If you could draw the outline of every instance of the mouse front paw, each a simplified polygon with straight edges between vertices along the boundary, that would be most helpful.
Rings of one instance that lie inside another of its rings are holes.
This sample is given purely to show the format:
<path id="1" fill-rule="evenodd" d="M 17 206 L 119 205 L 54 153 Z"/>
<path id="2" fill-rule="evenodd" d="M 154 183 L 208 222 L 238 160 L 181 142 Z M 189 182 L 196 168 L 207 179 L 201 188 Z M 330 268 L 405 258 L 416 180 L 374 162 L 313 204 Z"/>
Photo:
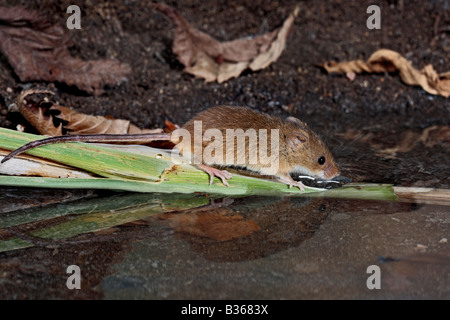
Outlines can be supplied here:
<path id="1" fill-rule="evenodd" d="M 288 173 L 287 175 L 281 176 L 279 177 L 279 181 L 288 185 L 290 187 L 288 188 L 297 187 L 303 192 L 305 191 L 304 189 L 305 185 L 302 182 L 293 180 L 291 176 Z"/>
<path id="2" fill-rule="evenodd" d="M 306 191 L 304 189 L 305 185 L 302 182 L 298 181 L 294 181 L 293 183 L 289 183 L 289 188 L 290 188 L 294 187 L 292 186 L 299 187 L 299 188 L 302 192 Z"/>

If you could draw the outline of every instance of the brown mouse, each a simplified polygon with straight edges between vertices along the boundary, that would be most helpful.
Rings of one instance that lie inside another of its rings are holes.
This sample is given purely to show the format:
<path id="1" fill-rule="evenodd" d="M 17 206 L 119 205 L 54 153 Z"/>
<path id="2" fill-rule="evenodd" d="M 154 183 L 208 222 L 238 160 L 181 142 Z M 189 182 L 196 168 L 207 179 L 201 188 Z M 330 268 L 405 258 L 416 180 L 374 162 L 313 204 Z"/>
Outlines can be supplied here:
<path id="1" fill-rule="evenodd" d="M 210 175 L 210 184 L 215 176 L 221 179 L 224 185 L 228 185 L 227 180 L 233 176 L 227 171 L 218 169 L 217 167 L 231 167 L 236 166 L 265 175 L 273 175 L 280 181 L 291 186 L 297 186 L 303 191 L 305 186 L 301 183 L 293 180 L 289 173 L 302 173 L 316 178 L 330 179 L 339 175 L 339 170 L 331 153 L 317 134 L 310 129 L 307 124 L 295 118 L 291 117 L 284 119 L 259 112 L 245 107 L 227 106 L 216 106 L 199 113 L 185 124 L 182 128 L 170 133 L 124 135 L 110 134 L 73 135 L 53 137 L 31 142 L 12 152 L 3 159 L 2 163 L 29 149 L 53 143 L 72 142 L 141 142 L 159 140 L 171 140 L 183 156 L 188 157 L 196 166 Z M 229 133 L 247 133 L 244 144 Z M 258 134 L 267 130 L 266 144 L 262 144 L 264 136 Z M 266 163 L 257 158 L 267 152 Z M 267 161 L 269 154 L 272 161 L 270 167 Z M 252 133 L 256 133 L 257 137 L 253 140 Z M 186 139 L 186 135 L 191 137 L 195 139 Z M 223 149 L 223 156 L 219 156 L 221 151 Z M 254 152 L 257 147 L 258 153 Z M 251 140 L 253 144 L 249 147 Z"/>

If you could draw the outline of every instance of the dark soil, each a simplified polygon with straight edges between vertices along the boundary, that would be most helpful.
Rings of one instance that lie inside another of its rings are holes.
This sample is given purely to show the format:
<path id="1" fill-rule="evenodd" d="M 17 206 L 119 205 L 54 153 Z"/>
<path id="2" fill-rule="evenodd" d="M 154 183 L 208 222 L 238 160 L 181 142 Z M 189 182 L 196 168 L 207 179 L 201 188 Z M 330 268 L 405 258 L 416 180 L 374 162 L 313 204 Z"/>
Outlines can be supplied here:
<path id="1" fill-rule="evenodd" d="M 166 119 L 181 125 L 199 111 L 220 104 L 244 105 L 273 115 L 299 117 L 321 135 L 333 152 L 344 176 L 356 181 L 392 183 L 396 185 L 449 188 L 449 130 L 449 99 L 428 94 L 420 88 L 405 85 L 396 74 L 358 75 L 352 83 L 345 76 L 325 74 L 317 65 L 332 60 L 367 59 L 376 49 L 387 48 L 402 53 L 418 70 L 431 63 L 438 72 L 450 71 L 450 4 L 448 0 L 312 1 L 241 0 L 217 1 L 184 0 L 165 2 L 175 8 L 194 26 L 222 41 L 264 33 L 280 26 L 296 5 L 300 4 L 300 12 L 290 33 L 285 51 L 277 61 L 264 70 L 246 73 L 225 83 L 207 83 L 184 72 L 171 49 L 175 31 L 170 20 L 149 8 L 149 1 L 43 0 L 0 0 L 0 5 L 19 5 L 38 10 L 57 23 L 65 25 L 68 5 L 77 4 L 82 10 L 81 30 L 69 31 L 73 40 L 72 55 L 85 59 L 114 58 L 131 65 L 133 70 L 128 82 L 105 89 L 104 95 L 96 97 L 59 83 L 21 83 L 4 55 L 0 54 L 0 126 L 14 129 L 20 124 L 33 131 L 18 113 L 8 112 L 8 107 L 24 88 L 47 88 L 56 91 L 55 99 L 61 104 L 85 113 L 128 119 L 141 128 L 162 128 Z M 0 299 L 137 299 L 275 299 L 324 298 L 329 299 L 448 298 L 448 207 L 396 203 L 323 199 L 308 200 L 294 199 L 238 199 L 230 209 L 245 222 L 255 222 L 262 229 L 248 237 L 222 241 L 175 230 L 173 236 L 162 220 L 148 219 L 68 239 L 44 239 L 33 248 L 5 252 L 0 255 Z M 19 226 L 12 230 L 29 238 L 32 230 L 71 219 L 70 215 L 58 217 L 67 209 L 64 203 L 100 194 L 99 201 L 111 201 L 110 192 L 2 188 L 0 192 L 0 212 L 3 216 L 27 213 L 27 208 L 48 205 L 58 214 L 55 218 Z M 403 152 L 384 154 L 380 150 L 402 145 L 406 134 L 420 136 L 424 129 L 438 125 L 448 129 L 427 147 L 420 141 Z M 366 290 L 366 267 L 375 263 L 383 268 L 383 290 Z M 82 266 L 82 290 L 67 290 L 67 265 Z M 375 3 L 381 7 L 381 30 L 368 30 L 366 7 Z M 420 258 L 413 256 L 420 247 L 428 252 Z M 4 229 L 2 235 L 13 231 Z"/>
<path id="2" fill-rule="evenodd" d="M 288 39 L 287 47 L 278 61 L 261 71 L 247 73 L 221 84 L 207 83 L 183 72 L 183 67 L 170 49 L 175 32 L 172 23 L 163 15 L 150 9 L 147 1 L 75 1 L 69 0 L 0 1 L 2 5 L 23 5 L 31 9 L 37 9 L 54 21 L 64 25 L 68 16 L 65 9 L 72 4 L 78 4 L 82 10 L 82 29 L 69 31 L 73 39 L 72 54 L 85 59 L 114 58 L 130 64 L 134 71 L 127 82 L 116 87 L 106 88 L 103 95 L 95 97 L 58 83 L 21 83 L 4 56 L 0 56 L 0 126 L 14 129 L 17 124 L 25 124 L 20 115 L 6 111 L 8 106 L 23 88 L 45 87 L 56 91 L 56 100 L 61 104 L 86 113 L 128 119 L 141 128 L 162 127 L 166 118 L 181 125 L 198 112 L 212 106 L 222 104 L 243 105 L 283 117 L 293 115 L 305 121 L 327 141 L 342 169 L 342 174 L 356 181 L 388 182 L 400 185 L 432 186 L 442 188 L 449 188 L 449 178 L 442 174 L 448 167 L 449 149 L 444 140 L 428 148 L 419 141 L 412 150 L 389 157 L 377 155 L 377 150 L 363 139 L 344 139 L 349 130 L 366 135 L 370 133 L 378 137 L 378 143 L 386 148 L 400 143 L 402 133 L 409 129 L 418 134 L 426 127 L 449 124 L 449 99 L 431 95 L 419 88 L 405 85 L 396 74 L 358 75 L 352 83 L 342 75 L 336 76 L 325 74 L 317 65 L 330 60 L 342 61 L 368 58 L 376 49 L 385 48 L 397 51 L 406 57 L 418 70 L 431 63 L 438 72 L 448 71 L 450 65 L 449 18 L 449 0 L 409 1 L 378 1 L 381 11 L 381 30 L 369 30 L 366 26 L 367 8 L 374 1 L 301 1 L 299 15 Z M 264 33 L 280 26 L 298 2 L 265 0 L 251 1 L 213 1 L 186 0 L 165 2 L 175 8 L 194 26 L 222 41 Z"/>

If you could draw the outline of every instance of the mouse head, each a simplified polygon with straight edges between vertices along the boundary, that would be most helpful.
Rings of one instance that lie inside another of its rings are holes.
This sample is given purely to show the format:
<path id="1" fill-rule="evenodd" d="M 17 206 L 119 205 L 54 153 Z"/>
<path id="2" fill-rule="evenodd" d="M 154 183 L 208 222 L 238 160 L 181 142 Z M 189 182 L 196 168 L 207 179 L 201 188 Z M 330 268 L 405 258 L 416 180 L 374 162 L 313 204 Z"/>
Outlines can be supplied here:
<path id="1" fill-rule="evenodd" d="M 300 173 L 323 179 L 330 179 L 339 175 L 339 170 L 333 156 L 327 147 L 316 133 L 311 130 L 306 124 L 295 118 L 291 117 L 287 119 L 296 125 L 294 126 L 290 132 L 286 134 L 286 138 L 287 152 L 289 156 L 287 160 L 291 169 L 290 173 Z"/>

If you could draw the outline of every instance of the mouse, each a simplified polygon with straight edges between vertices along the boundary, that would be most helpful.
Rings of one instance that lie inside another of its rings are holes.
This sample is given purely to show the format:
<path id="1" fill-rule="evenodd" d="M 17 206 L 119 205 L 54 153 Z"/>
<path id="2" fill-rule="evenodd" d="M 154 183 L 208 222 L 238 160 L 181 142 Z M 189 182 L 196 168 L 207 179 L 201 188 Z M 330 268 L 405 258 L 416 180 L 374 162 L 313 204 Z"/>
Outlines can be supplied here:
<path id="1" fill-rule="evenodd" d="M 228 180 L 232 179 L 232 174 L 225 169 L 236 167 L 250 171 L 260 175 L 269 175 L 291 187 L 295 186 L 304 191 L 303 183 L 292 178 L 290 174 L 303 174 L 316 178 L 329 180 L 339 175 L 339 169 L 332 154 L 320 137 L 304 122 L 294 117 L 283 118 L 240 106 L 219 105 L 202 111 L 189 120 L 185 125 L 171 133 L 125 134 L 100 134 L 55 136 L 30 142 L 13 151 L 2 159 L 1 164 L 30 149 L 49 144 L 69 142 L 116 143 L 140 143 L 158 140 L 168 140 L 174 143 L 176 150 L 197 167 L 209 174 L 211 185 L 215 176 L 221 180 L 224 186 L 228 186 Z M 269 148 L 272 162 L 269 166 L 266 156 L 266 162 L 256 158 L 264 153 L 269 154 Z M 252 133 L 260 134 L 259 139 L 253 140 Z M 262 140 L 265 131 L 267 139 L 270 135 L 270 142 Z M 235 134 L 232 139 L 228 139 L 231 133 Z M 244 140 L 239 141 L 238 132 Z M 224 151 L 224 155 L 218 154 L 220 150 Z M 219 141 L 225 136 L 225 141 Z M 206 153 L 211 156 L 203 157 Z M 255 152 L 256 147 L 259 152 Z"/>

